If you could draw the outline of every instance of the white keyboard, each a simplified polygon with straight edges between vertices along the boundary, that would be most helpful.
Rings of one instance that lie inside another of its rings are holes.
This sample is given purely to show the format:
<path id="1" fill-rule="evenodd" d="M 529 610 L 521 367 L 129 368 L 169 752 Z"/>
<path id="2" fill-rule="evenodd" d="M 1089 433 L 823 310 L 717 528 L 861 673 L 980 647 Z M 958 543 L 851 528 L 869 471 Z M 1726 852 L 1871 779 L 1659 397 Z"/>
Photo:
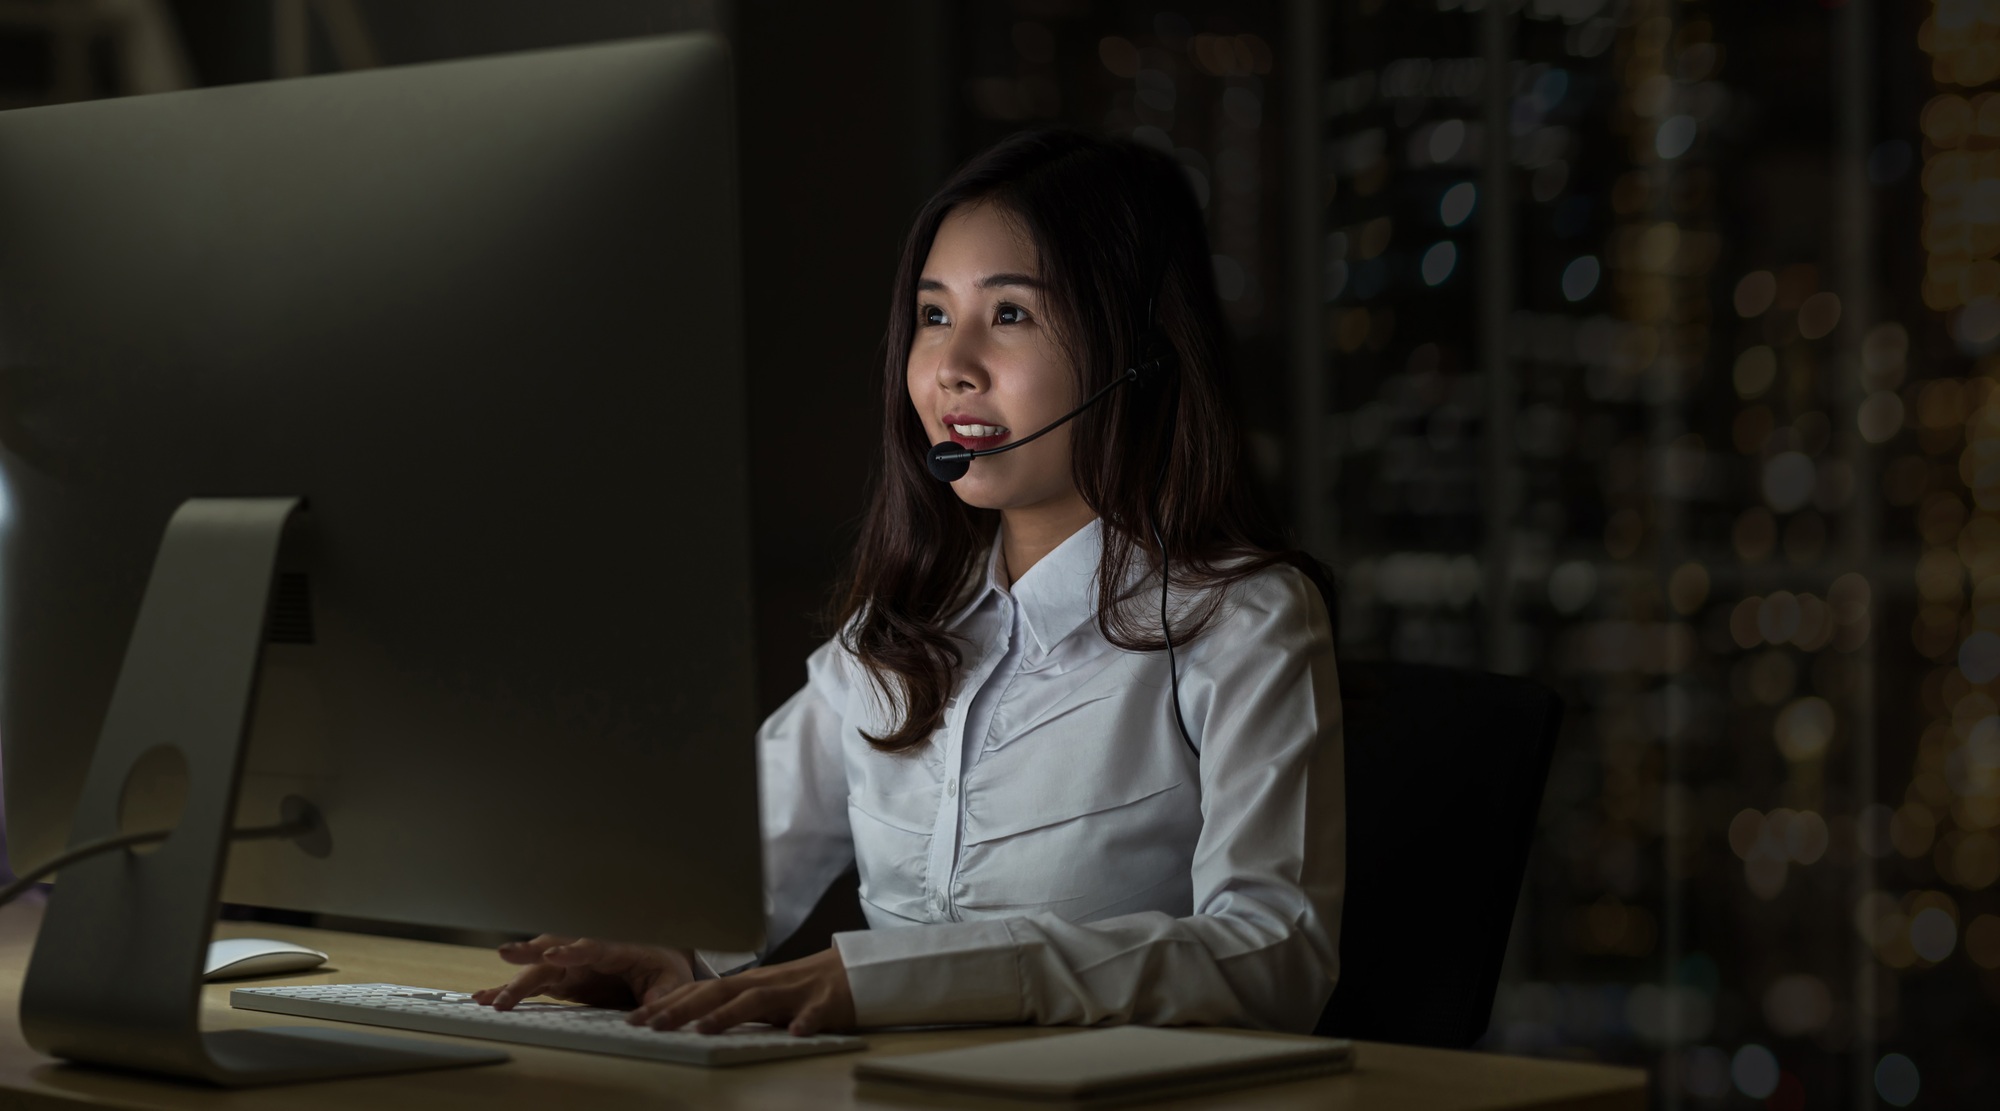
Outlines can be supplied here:
<path id="1" fill-rule="evenodd" d="M 380 983 L 241 988 L 230 992 L 231 1007 L 300 1016 L 704 1066 L 722 1066 L 866 1048 L 863 1038 L 840 1035 L 794 1036 L 778 1028 L 751 1024 L 713 1035 L 690 1031 L 659 1031 L 626 1023 L 623 1010 L 543 1003 L 524 1003 L 505 1013 L 473 1002 L 469 994 Z"/>

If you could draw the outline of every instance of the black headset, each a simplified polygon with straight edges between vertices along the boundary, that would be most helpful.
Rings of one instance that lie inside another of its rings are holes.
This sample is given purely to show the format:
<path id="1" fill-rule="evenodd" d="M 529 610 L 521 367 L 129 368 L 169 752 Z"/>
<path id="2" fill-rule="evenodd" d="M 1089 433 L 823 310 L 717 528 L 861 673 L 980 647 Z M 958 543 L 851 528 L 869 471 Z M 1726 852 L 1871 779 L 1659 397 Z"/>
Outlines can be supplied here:
<path id="1" fill-rule="evenodd" d="M 965 476 L 973 459 L 1009 451 L 1036 440 L 1084 412 L 1122 385 L 1131 384 L 1142 389 L 1152 389 L 1164 383 L 1178 367 L 1177 353 L 1157 322 L 1157 298 L 1148 302 L 1146 339 L 1139 360 L 1068 413 L 1027 437 L 991 449 L 973 450 L 945 440 L 930 447 L 925 462 L 929 473 L 940 482 L 953 482 Z M 1179 700 L 1177 666 L 1167 609 L 1169 575 L 1167 547 L 1158 524 L 1158 493 L 1163 484 L 1169 455 L 1163 450 L 1160 471 L 1149 510 L 1149 524 L 1161 553 L 1161 580 L 1160 622 L 1169 658 L 1175 720 L 1185 744 L 1197 763 L 1201 757 L 1184 722 Z M 1164 442 L 1170 451 L 1173 436 L 1171 428 Z"/>

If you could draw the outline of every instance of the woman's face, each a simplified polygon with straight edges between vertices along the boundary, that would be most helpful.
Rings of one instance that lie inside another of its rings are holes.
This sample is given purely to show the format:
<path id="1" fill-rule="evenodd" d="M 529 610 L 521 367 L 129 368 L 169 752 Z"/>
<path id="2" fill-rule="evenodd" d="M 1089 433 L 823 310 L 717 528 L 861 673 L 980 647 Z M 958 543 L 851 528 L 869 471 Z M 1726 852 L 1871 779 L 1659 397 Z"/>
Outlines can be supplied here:
<path id="1" fill-rule="evenodd" d="M 990 204 L 954 209 L 942 222 L 920 274 L 916 296 L 916 328 L 907 363 L 907 390 L 932 444 L 950 440 L 978 451 L 1030 436 L 1074 407 L 1077 386 L 1049 325 L 1047 294 L 1039 279 L 1036 249 L 1009 214 Z M 1000 455 L 975 459 L 952 489 L 964 502 L 983 509 L 1016 510 L 1059 507 L 1079 499 L 1071 477 L 1070 428 L 1066 425 L 1026 446 Z"/>

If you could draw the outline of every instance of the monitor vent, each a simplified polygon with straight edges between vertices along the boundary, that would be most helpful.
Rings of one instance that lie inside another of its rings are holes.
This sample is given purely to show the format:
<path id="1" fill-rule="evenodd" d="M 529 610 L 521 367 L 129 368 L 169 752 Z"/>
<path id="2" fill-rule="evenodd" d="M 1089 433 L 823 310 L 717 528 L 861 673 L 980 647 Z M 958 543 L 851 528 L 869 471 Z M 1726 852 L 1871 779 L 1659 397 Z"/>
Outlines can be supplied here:
<path id="1" fill-rule="evenodd" d="M 305 572 L 279 572 L 269 612 L 266 633 L 266 643 L 309 645 L 315 643 L 309 579 Z"/>

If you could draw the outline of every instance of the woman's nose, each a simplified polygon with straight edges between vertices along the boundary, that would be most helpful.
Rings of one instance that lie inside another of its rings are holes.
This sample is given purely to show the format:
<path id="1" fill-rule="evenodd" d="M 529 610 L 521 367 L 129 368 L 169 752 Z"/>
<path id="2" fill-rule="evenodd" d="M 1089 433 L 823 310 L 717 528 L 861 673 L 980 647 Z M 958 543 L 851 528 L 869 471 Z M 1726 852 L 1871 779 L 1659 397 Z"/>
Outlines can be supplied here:
<path id="1" fill-rule="evenodd" d="M 979 337 L 968 330 L 954 333 L 940 352 L 936 371 L 939 384 L 946 390 L 970 389 L 984 389 L 988 384 Z"/>

